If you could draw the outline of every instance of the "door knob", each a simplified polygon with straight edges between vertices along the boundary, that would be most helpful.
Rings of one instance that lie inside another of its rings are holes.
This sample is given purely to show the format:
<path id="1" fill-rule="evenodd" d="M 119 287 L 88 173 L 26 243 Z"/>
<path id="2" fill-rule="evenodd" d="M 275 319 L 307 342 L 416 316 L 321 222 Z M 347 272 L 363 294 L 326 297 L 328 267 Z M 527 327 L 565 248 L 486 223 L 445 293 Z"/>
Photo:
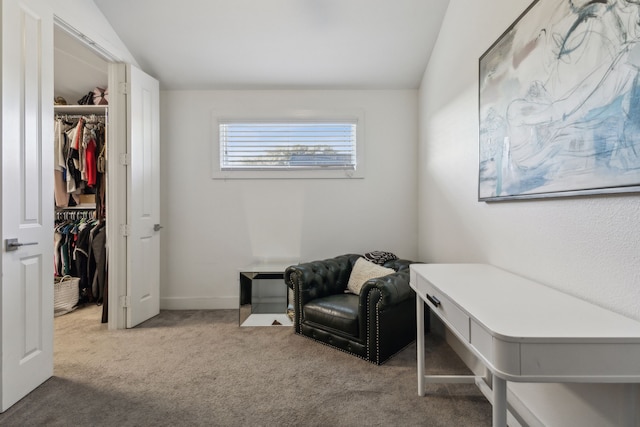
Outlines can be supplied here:
<path id="1" fill-rule="evenodd" d="M 33 245 L 37 245 L 38 243 L 39 242 L 20 243 L 17 238 L 12 238 L 14 239 L 6 239 L 5 242 L 5 249 L 7 252 L 12 251 L 17 251 L 19 247 L 24 246 Z"/>
<path id="2" fill-rule="evenodd" d="M 155 232 L 156 232 L 163 228 L 164 227 L 159 224 L 154 224 L 154 228 L 153 228 Z"/>

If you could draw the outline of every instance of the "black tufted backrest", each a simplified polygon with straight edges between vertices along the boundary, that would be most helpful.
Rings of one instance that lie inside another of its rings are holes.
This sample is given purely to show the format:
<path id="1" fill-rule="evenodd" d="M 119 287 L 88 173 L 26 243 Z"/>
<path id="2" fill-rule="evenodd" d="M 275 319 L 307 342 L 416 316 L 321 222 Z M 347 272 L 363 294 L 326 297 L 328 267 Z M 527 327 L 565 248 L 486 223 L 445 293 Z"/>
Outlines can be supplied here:
<path id="1" fill-rule="evenodd" d="M 309 300 L 337 293 L 343 292 L 347 285 L 353 266 L 359 255 L 351 254 L 347 254 L 329 259 L 309 262 L 287 268 L 285 272 L 285 281 L 290 288 L 297 284 L 304 299 Z"/>
<path id="2" fill-rule="evenodd" d="M 412 261 L 401 259 L 396 259 L 394 260 L 388 261 L 383 264 L 384 267 L 391 268 L 395 270 L 397 272 L 406 269 L 408 269 L 410 264 L 412 263 Z"/>

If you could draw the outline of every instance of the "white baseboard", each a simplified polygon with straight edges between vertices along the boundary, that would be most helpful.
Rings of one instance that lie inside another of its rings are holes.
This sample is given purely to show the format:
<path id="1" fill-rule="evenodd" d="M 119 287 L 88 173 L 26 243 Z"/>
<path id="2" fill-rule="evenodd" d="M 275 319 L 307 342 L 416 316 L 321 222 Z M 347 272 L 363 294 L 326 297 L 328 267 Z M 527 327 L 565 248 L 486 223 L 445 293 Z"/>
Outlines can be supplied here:
<path id="1" fill-rule="evenodd" d="M 160 299 L 160 308 L 166 310 L 204 310 L 227 309 L 239 309 L 239 301 L 237 296 L 234 297 L 169 297 Z"/>

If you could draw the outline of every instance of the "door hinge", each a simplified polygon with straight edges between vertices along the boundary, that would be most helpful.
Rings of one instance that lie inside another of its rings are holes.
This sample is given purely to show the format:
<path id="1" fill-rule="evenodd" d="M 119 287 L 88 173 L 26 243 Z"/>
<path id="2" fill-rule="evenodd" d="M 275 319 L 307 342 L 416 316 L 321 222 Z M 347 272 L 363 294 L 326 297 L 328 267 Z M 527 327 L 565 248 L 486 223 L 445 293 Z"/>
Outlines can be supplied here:
<path id="1" fill-rule="evenodd" d="M 120 300 L 121 306 L 122 308 L 126 308 L 130 307 L 131 303 L 131 299 L 129 295 L 123 295 L 125 296 L 120 296 Z"/>
<path id="2" fill-rule="evenodd" d="M 129 88 L 130 86 L 128 82 L 120 82 L 119 87 L 120 93 L 124 95 L 128 95 L 130 91 Z"/>
<path id="3" fill-rule="evenodd" d="M 120 156 L 120 161 L 121 165 L 126 166 L 130 164 L 130 154 L 128 153 L 121 153 Z"/>
<path id="4" fill-rule="evenodd" d="M 121 224 L 120 227 L 121 234 L 124 238 L 125 237 L 129 236 L 130 230 L 130 228 L 128 224 Z"/>

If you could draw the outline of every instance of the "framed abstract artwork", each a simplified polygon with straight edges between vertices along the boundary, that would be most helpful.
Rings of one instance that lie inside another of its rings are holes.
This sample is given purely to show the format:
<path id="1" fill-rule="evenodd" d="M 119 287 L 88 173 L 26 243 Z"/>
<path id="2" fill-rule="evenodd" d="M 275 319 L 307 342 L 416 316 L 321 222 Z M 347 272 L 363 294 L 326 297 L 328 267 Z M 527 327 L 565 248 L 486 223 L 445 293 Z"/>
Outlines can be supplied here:
<path id="1" fill-rule="evenodd" d="M 479 201 L 487 201 L 640 191 L 640 0 L 536 0 L 479 59 Z"/>

